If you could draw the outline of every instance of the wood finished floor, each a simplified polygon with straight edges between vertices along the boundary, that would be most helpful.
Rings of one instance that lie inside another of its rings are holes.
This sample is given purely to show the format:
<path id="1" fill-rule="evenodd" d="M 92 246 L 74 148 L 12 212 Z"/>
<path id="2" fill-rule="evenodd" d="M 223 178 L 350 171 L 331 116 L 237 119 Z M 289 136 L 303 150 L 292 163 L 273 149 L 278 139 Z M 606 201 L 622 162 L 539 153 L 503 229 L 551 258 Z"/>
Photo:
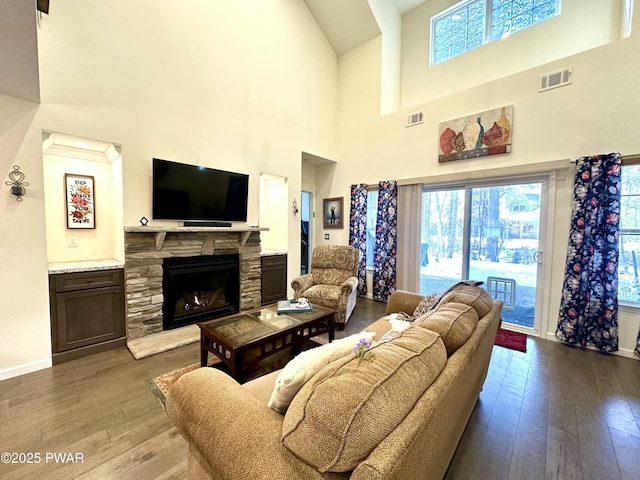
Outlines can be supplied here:
<path id="1" fill-rule="evenodd" d="M 529 338 L 527 354 L 495 346 L 488 376 L 479 400 L 447 473 L 446 479 L 640 479 L 640 361 L 569 348 L 556 342 Z M 199 360 L 199 344 L 193 344 L 136 362 L 125 348 L 58 365 L 52 368 L 0 382 L 0 452 L 39 452 L 42 457 L 41 463 L 29 465 L 0 465 L 0 479 L 186 479 L 186 443 L 171 423 L 145 381 L 154 376 Z M 383 314 L 385 304 L 359 299 L 357 308 L 344 331 L 338 332 L 338 337 L 360 330 Z M 85 463 L 65 464 L 45 463 L 45 452 L 82 453 Z"/>

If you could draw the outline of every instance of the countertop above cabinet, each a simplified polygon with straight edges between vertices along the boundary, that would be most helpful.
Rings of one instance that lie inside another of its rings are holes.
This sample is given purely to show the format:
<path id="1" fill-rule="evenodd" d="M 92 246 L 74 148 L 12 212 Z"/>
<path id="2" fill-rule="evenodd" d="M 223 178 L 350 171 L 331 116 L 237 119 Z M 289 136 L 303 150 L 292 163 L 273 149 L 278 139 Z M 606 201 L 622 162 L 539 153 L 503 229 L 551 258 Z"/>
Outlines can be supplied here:
<path id="1" fill-rule="evenodd" d="M 49 274 L 56 274 L 80 272 L 87 272 L 123 268 L 124 268 L 124 263 L 114 259 L 102 259 L 100 260 L 74 261 L 66 262 L 50 262 L 48 265 Z"/>

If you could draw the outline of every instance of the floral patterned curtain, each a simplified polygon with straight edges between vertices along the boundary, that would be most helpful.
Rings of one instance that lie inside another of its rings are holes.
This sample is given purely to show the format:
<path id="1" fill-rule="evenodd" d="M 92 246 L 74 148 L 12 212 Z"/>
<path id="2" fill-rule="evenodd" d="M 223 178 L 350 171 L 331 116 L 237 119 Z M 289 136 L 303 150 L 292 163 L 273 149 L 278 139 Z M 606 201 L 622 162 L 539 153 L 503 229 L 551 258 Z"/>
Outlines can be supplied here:
<path id="1" fill-rule="evenodd" d="M 364 295 L 367 293 L 366 270 L 366 231 L 367 209 L 367 202 L 368 184 L 355 184 L 351 186 L 351 202 L 350 213 L 349 236 L 349 244 L 353 246 L 360 251 L 360 255 L 358 269 L 358 295 Z"/>
<path id="2" fill-rule="evenodd" d="M 378 205 L 377 214 L 373 266 L 373 296 L 375 300 L 387 301 L 388 297 L 395 291 L 396 279 L 397 220 L 397 210 L 398 188 L 396 180 L 380 181 L 379 186 Z"/>
<path id="3" fill-rule="evenodd" d="M 617 269 L 619 250 L 618 238 L 620 206 L 621 158 L 618 153 L 578 158 L 575 180 L 570 234 L 564 282 L 556 337 L 566 343 L 582 347 L 593 346 L 604 352 L 618 351 L 618 324 Z"/>

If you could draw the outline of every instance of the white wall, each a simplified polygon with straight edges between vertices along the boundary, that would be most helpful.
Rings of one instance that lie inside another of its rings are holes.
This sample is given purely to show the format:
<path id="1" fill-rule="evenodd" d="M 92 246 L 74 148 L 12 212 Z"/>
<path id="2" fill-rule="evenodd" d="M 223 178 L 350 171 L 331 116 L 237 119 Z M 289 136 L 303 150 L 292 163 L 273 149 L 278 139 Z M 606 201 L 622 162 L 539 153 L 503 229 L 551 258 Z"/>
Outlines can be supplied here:
<path id="1" fill-rule="evenodd" d="M 442 97 L 514 74 L 531 67 L 548 63 L 616 40 L 620 35 L 622 20 L 623 2 L 619 0 L 561 0 L 561 14 L 531 28 L 520 31 L 503 40 L 491 42 L 471 51 L 430 68 L 431 17 L 456 4 L 460 0 L 429 0 L 403 16 L 402 63 L 402 108 Z"/>
<path id="2" fill-rule="evenodd" d="M 124 225 L 136 225 L 143 214 L 150 218 L 151 157 L 156 157 L 250 174 L 248 224 L 259 223 L 259 173 L 265 172 L 290 178 L 288 205 L 300 192 L 301 151 L 309 151 L 331 158 L 336 156 L 337 58 L 303 1 L 213 2 L 161 0 L 145 4 L 120 0 L 105 3 L 98 0 L 72 0 L 59 5 L 40 30 L 42 100 L 47 106 L 48 129 L 89 137 L 112 139 L 123 146 Z M 289 209 L 287 213 L 289 246 L 300 240 L 297 219 Z M 289 279 L 299 263 L 299 248 L 289 255 Z"/>
<path id="3" fill-rule="evenodd" d="M 640 64 L 629 60 L 640 56 L 640 37 L 632 36 L 625 39 L 503 78 L 410 107 L 425 112 L 425 124 L 405 128 L 407 110 L 381 117 L 372 110 L 380 95 L 369 81 L 373 71 L 380 66 L 380 43 L 377 39 L 340 59 L 340 128 L 341 148 L 340 161 L 328 193 L 334 196 L 346 194 L 350 183 L 362 182 L 371 184 L 383 179 L 408 179 L 471 171 L 481 174 L 486 170 L 575 158 L 585 155 L 618 151 L 624 155 L 640 153 L 640 137 L 636 134 L 640 123 L 640 97 L 635 94 L 640 72 Z M 514 104 L 513 149 L 512 154 L 438 164 L 438 125 L 440 121 L 472 114 L 508 104 Z M 569 227 L 572 180 L 570 176 L 564 179 L 559 178 L 555 189 L 556 201 L 553 236 L 545 256 L 551 271 L 549 284 L 545 285 L 542 332 L 551 338 L 556 327 Z M 574 81 L 572 85 L 537 94 L 536 80 L 539 74 L 567 65 L 574 65 Z M 620 337 L 622 354 L 631 355 L 640 321 L 636 312 L 620 309 Z"/>
<path id="4" fill-rule="evenodd" d="M 44 153 L 43 157 L 44 187 L 48 262 L 63 262 L 108 259 L 119 257 L 112 233 L 114 229 L 121 230 L 123 224 L 114 222 L 115 209 L 120 203 L 113 200 L 119 198 L 115 189 L 117 184 L 122 183 L 121 179 L 114 178 L 111 162 L 90 161 L 69 156 L 52 155 Z M 65 191 L 64 178 L 65 173 L 94 176 L 94 196 L 96 229 L 66 229 Z M 67 244 L 70 237 L 76 238 L 76 246 L 72 247 Z"/>
<path id="5" fill-rule="evenodd" d="M 141 215 L 150 218 L 152 156 L 251 174 L 249 223 L 258 223 L 260 171 L 288 177 L 288 206 L 307 182 L 314 181 L 315 212 L 321 212 L 321 198 L 344 196 L 346 214 L 351 183 L 375 183 L 383 179 L 401 179 L 530 164 L 610 151 L 639 153 L 640 97 L 635 94 L 640 72 L 640 42 L 637 36 L 553 62 L 542 57 L 540 66 L 528 70 L 518 62 L 530 56 L 535 37 L 521 45 L 524 31 L 501 43 L 495 56 L 509 58 L 498 67 L 512 65 L 514 70 L 489 72 L 484 59 L 471 62 L 456 75 L 455 68 L 427 80 L 425 74 L 424 57 L 407 44 L 423 50 L 424 32 L 416 14 L 430 2 L 403 19 L 403 105 L 406 110 L 380 117 L 381 39 L 377 38 L 337 60 L 302 0 L 278 0 L 215 2 L 158 0 L 154 2 L 70 0 L 56 3 L 55 14 L 45 16 L 38 32 L 42 105 L 0 95 L 0 219 L 0 327 L 0 379 L 50 365 L 50 347 L 42 144 L 42 129 L 107 140 L 122 144 L 123 225 L 137 225 Z M 437 164 L 438 122 L 508 104 L 514 104 L 513 154 L 492 158 Z M 567 236 L 570 189 L 567 182 L 558 181 L 554 235 L 549 256 L 553 268 L 546 294 L 547 332 L 555 330 Z M 581 40 L 605 43 L 619 28 L 615 19 L 615 2 L 564 0 L 565 12 L 573 5 L 604 6 L 606 11 L 591 10 L 587 19 L 575 8 Z M 574 85 L 539 94 L 536 90 L 537 75 L 569 64 L 574 66 Z M 299 272 L 299 218 L 288 209 L 289 280 Z M 14 163 L 20 166 L 30 184 L 23 202 L 17 203 L 3 182 Z M 621 311 L 621 348 L 632 349 L 640 320 L 634 312 Z M 336 164 L 303 171 L 300 158 L 303 151 L 338 160 Z M 316 217 L 315 241 L 325 244 L 323 233 L 331 233 L 330 243 L 348 243 L 348 230 L 323 230 Z M 406 114 L 417 108 L 425 112 L 425 124 L 405 129 Z M 574 43 L 565 29 L 548 50 L 565 57 L 563 42 Z M 604 30 L 593 31 L 593 22 L 608 18 Z M 113 232 L 113 245 L 122 242 L 122 232 Z"/>
<path id="6" fill-rule="evenodd" d="M 0 340 L 0 379 L 25 373 L 51 365 L 51 356 L 46 247 L 43 186 L 41 132 L 36 126 L 37 104 L 7 96 L 0 95 L 0 326 L 2 333 Z M 18 165 L 27 182 L 26 193 L 21 202 L 16 201 L 16 197 L 10 194 L 9 187 L 4 184 L 13 165 Z"/>
<path id="7" fill-rule="evenodd" d="M 51 130 L 88 138 L 108 139 L 122 145 L 123 225 L 137 225 L 143 215 L 151 219 L 151 158 L 157 157 L 250 174 L 249 224 L 259 222 L 259 173 L 264 171 L 289 177 L 287 205 L 300 191 L 301 151 L 312 151 L 328 157 L 336 157 L 337 58 L 303 1 L 217 2 L 159 0 L 152 2 L 69 0 L 56 4 L 55 12 L 43 18 L 38 40 L 40 62 L 41 106 L 0 96 L 0 171 L 4 177 L 13 163 L 21 164 L 31 184 L 23 204 L 8 203 L 6 190 L 0 190 L 0 280 L 3 335 L 0 341 L 0 378 L 21 372 L 34 362 L 40 366 L 50 362 L 50 346 L 41 130 Z M 289 224 L 287 244 L 299 243 L 298 219 L 289 209 L 283 214 Z M 299 272 L 299 248 L 289 258 L 289 277 Z M 29 289 L 28 309 L 15 302 Z M 114 246 L 124 233 L 113 232 Z"/>

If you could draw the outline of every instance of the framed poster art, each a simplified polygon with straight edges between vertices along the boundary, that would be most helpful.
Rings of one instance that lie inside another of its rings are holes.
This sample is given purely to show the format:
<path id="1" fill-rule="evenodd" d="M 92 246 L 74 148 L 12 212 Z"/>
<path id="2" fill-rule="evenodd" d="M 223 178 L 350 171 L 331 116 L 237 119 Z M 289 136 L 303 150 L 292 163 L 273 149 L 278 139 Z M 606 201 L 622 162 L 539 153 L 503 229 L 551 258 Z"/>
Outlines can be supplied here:
<path id="1" fill-rule="evenodd" d="M 94 229 L 96 225 L 95 210 L 95 188 L 93 176 L 70 174 L 65 174 L 64 178 L 65 190 L 66 218 L 68 229 Z"/>
<path id="2" fill-rule="evenodd" d="M 323 225 L 325 229 L 331 228 L 342 229 L 343 227 L 343 197 L 323 199 Z"/>

